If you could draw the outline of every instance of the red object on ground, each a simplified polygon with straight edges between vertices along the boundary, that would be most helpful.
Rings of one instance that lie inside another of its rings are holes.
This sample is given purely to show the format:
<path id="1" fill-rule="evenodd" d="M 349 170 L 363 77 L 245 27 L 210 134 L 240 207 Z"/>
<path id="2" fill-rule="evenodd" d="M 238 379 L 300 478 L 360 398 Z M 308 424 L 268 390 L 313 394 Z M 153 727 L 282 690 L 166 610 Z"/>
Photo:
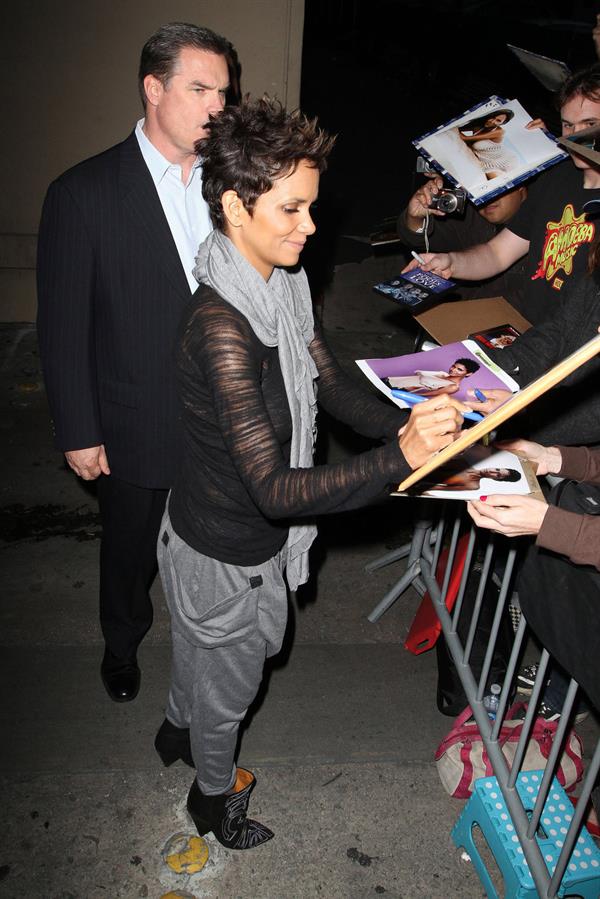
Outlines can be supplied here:
<path id="1" fill-rule="evenodd" d="M 429 594 L 425 593 L 412 623 L 404 645 L 406 649 L 416 655 L 423 653 L 433 648 L 441 631 L 441 623 L 438 617 Z M 468 532 L 459 537 L 454 563 L 449 582 L 446 598 L 446 607 L 451 611 L 456 600 L 464 567 L 468 542 Z M 449 553 L 447 548 L 441 552 L 436 571 L 436 580 L 441 587 L 445 572 Z"/>

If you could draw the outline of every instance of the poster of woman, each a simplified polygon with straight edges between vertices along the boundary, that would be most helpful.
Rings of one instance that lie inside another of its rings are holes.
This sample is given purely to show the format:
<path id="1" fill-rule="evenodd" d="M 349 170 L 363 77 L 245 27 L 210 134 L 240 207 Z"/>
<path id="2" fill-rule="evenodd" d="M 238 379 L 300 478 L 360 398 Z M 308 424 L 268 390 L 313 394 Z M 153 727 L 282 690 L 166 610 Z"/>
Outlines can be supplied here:
<path id="1" fill-rule="evenodd" d="M 507 190 L 539 171 L 561 161 L 566 156 L 552 137 L 540 127 L 532 127 L 532 118 L 517 100 L 507 101 L 497 97 L 490 97 L 458 117 L 413 141 L 414 146 L 453 183 L 465 188 L 472 202 L 478 205 Z"/>
<path id="2" fill-rule="evenodd" d="M 491 360 L 473 340 L 456 342 L 418 353 L 386 358 L 357 360 L 357 364 L 373 384 L 400 407 L 410 405 L 410 399 L 401 394 L 414 394 L 418 399 L 427 399 L 445 394 L 468 404 L 475 410 L 483 414 L 487 413 L 486 403 L 490 397 L 501 396 L 502 401 L 510 397 L 518 388 L 516 382 Z"/>

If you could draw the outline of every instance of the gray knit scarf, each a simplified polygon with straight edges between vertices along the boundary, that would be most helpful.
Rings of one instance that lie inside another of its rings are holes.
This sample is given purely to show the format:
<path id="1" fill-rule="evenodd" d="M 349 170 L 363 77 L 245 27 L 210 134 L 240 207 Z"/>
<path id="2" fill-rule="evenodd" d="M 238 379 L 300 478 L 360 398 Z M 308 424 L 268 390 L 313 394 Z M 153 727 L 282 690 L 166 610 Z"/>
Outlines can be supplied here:
<path id="1" fill-rule="evenodd" d="M 313 466 L 316 408 L 316 387 L 314 381 L 319 372 L 307 348 L 314 336 L 314 323 L 309 286 L 303 268 L 293 273 L 275 267 L 268 283 L 222 232 L 216 230 L 200 245 L 193 274 L 198 282 L 207 284 L 247 318 L 259 341 L 266 346 L 276 346 L 292 420 L 290 468 L 308 468 Z M 308 579 L 308 551 L 318 531 L 311 525 L 292 525 L 289 530 L 287 545 L 286 575 L 290 588 L 294 590 Z"/>

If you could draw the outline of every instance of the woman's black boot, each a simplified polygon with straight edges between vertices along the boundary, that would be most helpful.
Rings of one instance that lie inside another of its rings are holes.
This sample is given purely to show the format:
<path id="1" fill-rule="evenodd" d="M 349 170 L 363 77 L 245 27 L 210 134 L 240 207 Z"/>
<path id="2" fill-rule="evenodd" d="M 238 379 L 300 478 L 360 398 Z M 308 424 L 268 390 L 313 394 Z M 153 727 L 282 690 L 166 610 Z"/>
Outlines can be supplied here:
<path id="1" fill-rule="evenodd" d="M 157 733 L 154 744 L 156 750 L 165 766 L 169 766 L 179 759 L 191 767 L 195 767 L 191 753 L 189 729 L 185 728 L 178 728 L 165 718 Z"/>
<path id="2" fill-rule="evenodd" d="M 201 837 L 211 830 L 216 839 L 227 848 L 240 850 L 253 848 L 271 839 L 274 835 L 272 831 L 260 823 L 246 817 L 250 795 L 256 783 L 252 773 L 238 767 L 236 784 L 229 793 L 206 797 L 201 791 L 195 779 L 187 798 L 187 808 Z"/>

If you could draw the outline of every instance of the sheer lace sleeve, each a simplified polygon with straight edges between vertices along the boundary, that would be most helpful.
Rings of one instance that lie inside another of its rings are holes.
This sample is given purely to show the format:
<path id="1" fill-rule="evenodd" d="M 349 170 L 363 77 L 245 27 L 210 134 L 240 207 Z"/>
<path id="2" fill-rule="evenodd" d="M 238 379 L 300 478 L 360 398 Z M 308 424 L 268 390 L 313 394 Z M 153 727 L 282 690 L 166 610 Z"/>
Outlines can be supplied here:
<path id="1" fill-rule="evenodd" d="M 400 409 L 362 387 L 343 371 L 329 348 L 321 331 L 317 328 L 310 350 L 319 371 L 318 401 L 326 411 L 364 436 L 377 439 L 388 438 L 395 438 L 399 429 L 406 421 L 409 414 L 408 410 Z"/>
<path id="2" fill-rule="evenodd" d="M 390 483 L 397 482 L 410 470 L 395 440 L 344 462 L 307 469 L 290 469 L 284 451 L 289 435 L 289 411 L 281 380 L 266 388 L 260 362 L 269 351 L 258 342 L 246 319 L 217 296 L 208 291 L 188 324 L 183 341 L 183 396 L 189 432 L 191 420 L 192 437 L 201 442 L 205 439 L 203 429 L 214 424 L 223 442 L 227 457 L 223 464 L 231 464 L 252 500 L 268 519 L 285 518 L 356 508 L 379 496 Z M 317 365 L 325 361 L 319 388 L 328 397 L 328 405 L 335 402 L 336 391 L 342 390 L 339 374 L 334 376 L 335 385 L 331 390 L 326 380 L 332 377 L 333 363 L 321 340 L 317 338 L 316 347 Z M 385 411 L 369 417 L 369 432 L 386 433 L 398 428 L 398 415 L 392 426 L 392 417 Z M 355 400 L 342 402 L 347 418 L 357 422 L 361 414 L 367 414 L 367 404 L 357 389 Z M 184 372 L 188 363 L 197 370 L 189 369 L 189 376 Z M 377 408 L 377 401 L 367 397 Z"/>

